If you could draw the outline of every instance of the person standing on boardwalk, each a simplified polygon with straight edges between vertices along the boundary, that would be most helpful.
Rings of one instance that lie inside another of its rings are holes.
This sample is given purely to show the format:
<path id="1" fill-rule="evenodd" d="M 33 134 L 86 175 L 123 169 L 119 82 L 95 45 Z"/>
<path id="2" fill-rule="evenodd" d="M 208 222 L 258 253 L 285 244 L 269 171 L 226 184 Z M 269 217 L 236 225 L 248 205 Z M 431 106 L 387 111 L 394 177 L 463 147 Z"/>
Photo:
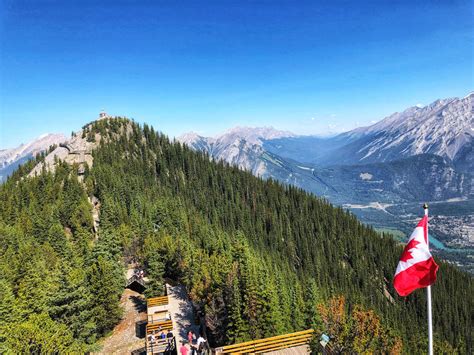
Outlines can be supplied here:
<path id="1" fill-rule="evenodd" d="M 206 339 L 203 338 L 202 335 L 200 335 L 197 341 L 197 344 L 198 354 L 202 354 L 203 351 L 206 344 Z"/>
<path id="2" fill-rule="evenodd" d="M 184 342 L 182 342 L 182 344 L 179 350 L 180 351 L 180 355 L 187 355 L 188 351 L 188 350 Z"/>

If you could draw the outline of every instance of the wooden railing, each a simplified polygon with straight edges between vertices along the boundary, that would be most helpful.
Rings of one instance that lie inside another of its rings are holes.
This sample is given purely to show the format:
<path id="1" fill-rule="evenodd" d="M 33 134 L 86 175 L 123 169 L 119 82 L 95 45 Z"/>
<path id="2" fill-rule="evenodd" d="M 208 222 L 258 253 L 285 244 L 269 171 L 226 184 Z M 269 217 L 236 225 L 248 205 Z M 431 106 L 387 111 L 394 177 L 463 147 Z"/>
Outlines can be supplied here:
<path id="1" fill-rule="evenodd" d="M 231 354 L 254 353 L 263 353 L 309 344 L 314 332 L 313 328 L 308 330 L 282 335 L 262 339 L 226 346 L 216 349 L 216 354 Z"/>
<path id="2" fill-rule="evenodd" d="M 173 323 L 167 307 L 160 307 L 163 306 L 167 306 L 169 302 L 168 296 L 161 296 L 147 299 L 147 313 L 148 321 L 146 327 L 146 350 L 147 354 L 176 354 L 176 341 L 174 337 L 164 339 L 158 338 L 162 332 L 168 335 L 168 331 L 173 331 Z M 150 341 L 152 333 L 155 338 L 155 341 Z M 159 307 L 154 309 L 153 307 Z"/>
<path id="3" fill-rule="evenodd" d="M 157 310 L 153 313 L 147 313 L 148 323 L 153 323 L 166 320 L 170 320 L 171 318 L 171 316 L 168 310 L 166 309 L 160 309 L 162 310 Z"/>
<path id="4" fill-rule="evenodd" d="M 169 301 L 168 300 L 168 296 L 162 296 L 160 297 L 156 297 L 147 299 L 147 306 L 148 308 L 152 307 L 157 306 L 167 305 Z"/>
<path id="5" fill-rule="evenodd" d="M 147 340 L 146 347 L 146 353 L 149 354 L 157 354 L 170 353 L 174 353 L 174 352 L 176 348 L 176 342 L 175 337 L 171 337 L 173 338 L 157 339 L 153 342 Z"/>
<path id="6" fill-rule="evenodd" d="M 146 326 L 146 335 L 151 334 L 154 332 L 173 330 L 173 327 L 172 320 L 166 320 L 164 321 L 160 321 L 152 323 L 148 323 Z"/>

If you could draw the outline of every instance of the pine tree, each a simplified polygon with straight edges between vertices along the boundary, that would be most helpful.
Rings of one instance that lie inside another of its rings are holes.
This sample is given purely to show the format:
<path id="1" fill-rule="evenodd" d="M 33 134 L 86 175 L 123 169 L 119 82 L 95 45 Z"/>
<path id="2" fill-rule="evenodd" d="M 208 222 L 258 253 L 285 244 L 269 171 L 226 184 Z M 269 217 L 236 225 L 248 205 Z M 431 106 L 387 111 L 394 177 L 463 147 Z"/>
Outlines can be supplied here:
<path id="1" fill-rule="evenodd" d="M 72 333 L 75 339 L 79 339 L 87 343 L 92 344 L 95 340 L 96 326 L 94 322 L 94 315 L 89 308 L 92 301 L 92 297 L 86 286 L 85 273 L 82 269 L 74 269 L 65 264 L 57 281 L 60 286 L 59 290 L 51 297 L 49 311 L 51 318 L 65 324 Z"/>
<path id="2" fill-rule="evenodd" d="M 0 279 L 0 353 L 6 353 L 8 349 L 5 344 L 6 340 L 6 334 L 10 325 L 10 327 L 18 321 L 18 313 L 16 306 L 16 302 L 11 288 L 8 282 L 5 280 Z"/>
<path id="3" fill-rule="evenodd" d="M 228 323 L 226 333 L 227 341 L 231 344 L 249 340 L 247 326 L 242 317 L 242 305 L 241 292 L 237 275 L 237 265 L 234 265 L 234 271 L 229 275 L 228 284 L 228 296 L 227 294 L 228 301 L 227 305 L 228 309 Z"/>
<path id="4" fill-rule="evenodd" d="M 87 348 L 76 341 L 65 325 L 59 325 L 49 318 L 47 314 L 43 313 L 39 314 L 34 314 L 26 320 L 8 328 L 6 332 L 6 340 L 3 346 L 6 353 L 31 354 L 39 354 L 43 353 L 48 354 L 75 353 L 85 353 Z"/>
<path id="5" fill-rule="evenodd" d="M 305 322 L 307 328 L 311 328 L 317 330 L 321 329 L 322 325 L 321 317 L 317 309 L 318 304 L 320 304 L 323 300 L 317 287 L 316 281 L 311 278 L 306 281 L 305 300 Z"/>
<path id="6" fill-rule="evenodd" d="M 145 295 L 147 298 L 152 297 L 162 296 L 164 293 L 164 278 L 163 280 L 164 272 L 164 264 L 159 254 L 154 252 L 148 259 L 148 266 L 147 268 L 149 281 L 146 288 Z"/>
<path id="7" fill-rule="evenodd" d="M 120 277 L 121 271 L 119 267 L 113 262 L 100 255 L 96 262 L 89 267 L 88 275 L 89 287 L 92 299 L 91 304 L 91 309 L 97 329 L 97 332 L 102 335 L 113 327 L 121 317 L 122 311 L 118 304 L 118 300 L 120 296 L 123 285 L 123 276 Z"/>

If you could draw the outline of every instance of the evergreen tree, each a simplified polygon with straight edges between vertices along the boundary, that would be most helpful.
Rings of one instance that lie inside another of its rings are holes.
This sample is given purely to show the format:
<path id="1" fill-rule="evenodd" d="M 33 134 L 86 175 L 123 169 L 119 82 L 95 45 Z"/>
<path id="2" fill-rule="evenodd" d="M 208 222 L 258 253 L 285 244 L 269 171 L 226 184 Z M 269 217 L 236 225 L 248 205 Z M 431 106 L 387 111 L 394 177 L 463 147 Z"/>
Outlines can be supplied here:
<path id="1" fill-rule="evenodd" d="M 242 306 L 241 291 L 239 285 L 239 281 L 237 275 L 237 265 L 234 265 L 234 271 L 229 275 L 228 284 L 228 293 L 229 307 L 228 322 L 226 332 L 227 341 L 231 344 L 249 340 L 248 333 L 248 327 L 244 321 L 242 315 Z"/>
<path id="2" fill-rule="evenodd" d="M 147 298 L 152 297 L 162 296 L 164 293 L 164 282 L 163 278 L 164 274 L 164 265 L 159 254 L 156 253 L 151 255 L 148 259 L 148 269 L 147 267 L 149 281 L 146 288 L 145 295 Z"/>
<path id="3" fill-rule="evenodd" d="M 134 257 L 147 268 L 151 281 L 150 290 L 159 290 L 162 277 L 171 278 L 185 285 L 194 304 L 205 312 L 205 319 L 210 331 L 210 344 L 215 346 L 313 327 L 338 336 L 335 342 L 348 352 L 362 351 L 420 353 L 427 346 L 420 340 L 426 317 L 424 292 L 416 292 L 402 300 L 395 293 L 391 284 L 401 247 L 387 235 L 379 235 L 370 227 L 363 225 L 351 214 L 295 187 L 257 178 L 223 162 L 216 162 L 154 131 L 121 117 L 90 123 L 84 127 L 83 138 L 101 136 L 93 153 L 93 164 L 85 170 L 84 179 L 78 179 L 76 167 L 56 160 L 54 173 L 44 170 L 36 177 L 26 177 L 36 164 L 45 160 L 42 154 L 19 168 L 0 188 L 0 274 L 8 286 L 2 295 L 9 301 L 13 295 L 14 313 L 23 316 L 21 331 L 41 325 L 63 333 L 66 328 L 78 344 L 86 347 L 114 327 L 120 318 L 119 298 L 124 286 L 124 260 Z M 437 349 L 448 349 L 460 353 L 471 353 L 473 348 L 472 316 L 474 285 L 472 277 L 441 261 L 439 276 L 433 291 L 434 325 Z M 91 196 L 100 200 L 100 225 L 98 234 L 93 230 Z M 13 344 L 21 333 L 7 332 L 12 336 L 3 343 Z M 8 330 L 15 322 L 11 319 L 3 321 Z M 359 344 L 353 339 L 354 334 L 363 334 Z M 338 300 L 338 295 L 344 295 L 343 308 Z M 9 310 L 7 303 L 0 303 L 0 308 Z M 36 319 L 27 318 L 33 314 L 41 314 Z M 37 345 L 37 338 L 28 341 Z"/>
<path id="4" fill-rule="evenodd" d="M 74 269 L 65 264 L 58 278 L 60 286 L 59 290 L 51 297 L 49 311 L 51 318 L 65 324 L 76 339 L 80 339 L 89 344 L 95 343 L 96 326 L 94 320 L 94 313 L 88 308 L 92 302 L 92 296 L 89 290 L 86 286 L 85 273 L 82 269 Z"/>
<path id="5" fill-rule="evenodd" d="M 91 265 L 88 271 L 89 288 L 91 293 L 91 309 L 98 334 L 102 335 L 113 328 L 122 315 L 122 311 L 118 304 L 124 281 L 123 276 L 120 277 L 121 271 L 119 267 L 113 262 L 100 255 L 95 263 Z"/>
<path id="6" fill-rule="evenodd" d="M 87 348 L 76 341 L 65 325 L 58 324 L 49 318 L 47 314 L 42 313 L 40 314 L 33 314 L 29 319 L 8 328 L 6 332 L 6 341 L 2 345 L 6 353 L 31 354 L 43 354 L 85 353 Z"/>

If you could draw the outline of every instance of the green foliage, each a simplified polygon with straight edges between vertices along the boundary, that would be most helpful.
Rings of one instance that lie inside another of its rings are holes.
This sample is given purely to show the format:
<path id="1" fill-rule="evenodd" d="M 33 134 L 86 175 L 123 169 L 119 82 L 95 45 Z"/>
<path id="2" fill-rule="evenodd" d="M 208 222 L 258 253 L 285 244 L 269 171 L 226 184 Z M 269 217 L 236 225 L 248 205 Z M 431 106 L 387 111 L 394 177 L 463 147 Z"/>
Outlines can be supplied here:
<path id="1" fill-rule="evenodd" d="M 100 255 L 94 263 L 89 268 L 87 277 L 88 281 L 88 285 L 91 293 L 91 309 L 98 334 L 103 335 L 117 323 L 122 315 L 122 311 L 118 304 L 118 301 L 122 292 L 124 284 L 122 268 L 114 262 Z"/>
<path id="2" fill-rule="evenodd" d="M 145 266 L 150 280 L 149 295 L 160 295 L 163 277 L 172 278 L 186 286 L 194 303 L 204 312 L 210 344 L 220 345 L 311 328 L 328 332 L 328 323 L 318 305 L 330 307 L 334 295 L 344 295 L 344 306 L 338 309 L 343 321 L 332 324 L 343 347 L 353 352 L 383 352 L 391 348 L 394 352 L 419 353 L 424 351 L 426 308 L 424 291 L 419 291 L 403 300 L 395 295 L 391 283 L 401 249 L 389 236 L 383 236 L 358 221 L 353 215 L 295 187 L 282 185 L 272 180 L 265 181 L 175 143 L 147 126 L 142 127 L 123 118 L 99 120 L 85 126 L 82 137 L 91 140 L 100 135 L 92 166 L 86 170 L 83 184 L 78 181 L 74 168 L 58 161 L 54 175 L 45 171 L 36 178 L 22 178 L 34 167 L 34 162 L 22 166 L 0 188 L 0 249 L 0 275 L 5 286 L 0 303 L 0 312 L 15 314 L 2 322 L 8 330 L 2 342 L 10 346 L 25 335 L 26 329 L 47 328 L 28 343 L 47 350 L 46 334 L 54 329 L 63 337 L 69 353 L 76 346 L 89 348 L 96 339 L 110 331 L 120 318 L 119 298 L 124 286 L 123 260 L 133 257 Z M 438 348 L 467 354 L 473 350 L 472 317 L 474 285 L 471 277 L 454 267 L 441 262 L 438 282 L 432 287 L 435 329 Z M 93 195 L 100 201 L 100 227 L 98 235 L 94 234 L 89 199 Z M 384 289 L 394 297 L 394 303 L 384 294 Z M 22 326 L 13 326 L 17 315 Z"/>
<path id="3" fill-rule="evenodd" d="M 86 352 L 86 347 L 75 340 L 71 333 L 65 325 L 58 324 L 49 318 L 46 313 L 32 315 L 28 320 L 15 324 L 11 324 L 6 331 L 6 341 L 0 345 L 5 353 L 10 354 L 39 354 L 43 353 L 48 354 L 81 353 Z"/>
<path id="4" fill-rule="evenodd" d="M 57 282 L 60 286 L 58 291 L 51 298 L 51 305 L 49 311 L 51 318 L 66 325 L 76 339 L 82 339 L 89 344 L 93 344 L 96 339 L 96 325 L 93 310 L 88 308 L 92 305 L 92 295 L 86 283 L 86 273 L 81 269 L 75 269 L 68 267 L 59 274 Z"/>
<path id="5" fill-rule="evenodd" d="M 147 260 L 148 266 L 148 277 L 150 280 L 147 285 L 147 288 L 145 292 L 145 295 L 147 298 L 152 297 L 162 296 L 164 293 L 164 282 L 163 278 L 164 274 L 164 264 L 159 254 L 153 252 Z"/>
<path id="6" fill-rule="evenodd" d="M 0 279 L 0 353 L 5 353 L 7 349 L 5 345 L 6 337 L 6 332 L 8 328 L 11 324 L 15 324 L 18 319 L 18 314 L 16 306 L 16 303 L 13 292 L 8 282 Z"/>
<path id="7" fill-rule="evenodd" d="M 86 195 L 72 168 L 59 162 L 54 175 L 45 172 L 36 178 L 17 179 L 16 172 L 0 189 L 0 196 L 5 203 L 0 205 L 0 287 L 0 349 L 6 352 L 22 353 L 26 352 L 67 353 L 85 351 L 94 344 L 98 336 L 110 330 L 116 323 L 119 316 L 118 299 L 123 287 L 121 280 L 123 270 L 120 265 L 113 268 L 98 259 L 98 253 L 92 254 L 94 236 L 92 230 L 91 208 Z M 89 275 L 96 276 L 101 267 L 106 268 L 105 273 L 110 271 L 110 275 L 100 284 L 113 289 L 110 300 L 105 297 L 88 280 Z M 96 319 L 96 309 L 112 310 L 108 319 Z M 117 259 L 121 255 L 111 248 L 104 253 Z M 107 237 L 94 248 L 106 244 Z M 117 265 L 117 261 L 106 261 L 112 265 Z M 94 298 L 94 293 L 100 298 Z"/>

